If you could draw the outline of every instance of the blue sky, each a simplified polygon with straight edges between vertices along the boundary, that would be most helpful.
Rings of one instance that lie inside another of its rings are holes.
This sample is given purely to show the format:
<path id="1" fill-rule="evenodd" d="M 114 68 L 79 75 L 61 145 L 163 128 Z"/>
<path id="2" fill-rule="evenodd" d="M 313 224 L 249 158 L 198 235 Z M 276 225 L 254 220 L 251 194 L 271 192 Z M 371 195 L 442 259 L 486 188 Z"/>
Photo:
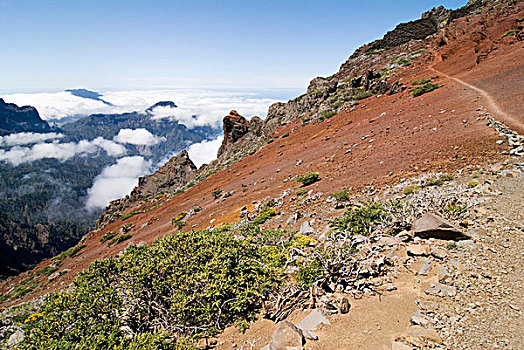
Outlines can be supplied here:
<path id="1" fill-rule="evenodd" d="M 312 77 L 333 74 L 353 51 L 362 44 L 378 38 L 401 22 L 419 18 L 422 12 L 441 4 L 449 8 L 464 6 L 467 0 L 327 1 L 312 0 L 292 1 L 207 1 L 201 0 L 183 1 L 92 0 L 88 1 L 68 0 L 0 0 L 0 32 L 2 76 L 0 80 L 0 92 L 44 91 L 80 87 L 103 90 L 112 89 L 139 89 L 201 87 L 228 88 L 305 88 Z"/>

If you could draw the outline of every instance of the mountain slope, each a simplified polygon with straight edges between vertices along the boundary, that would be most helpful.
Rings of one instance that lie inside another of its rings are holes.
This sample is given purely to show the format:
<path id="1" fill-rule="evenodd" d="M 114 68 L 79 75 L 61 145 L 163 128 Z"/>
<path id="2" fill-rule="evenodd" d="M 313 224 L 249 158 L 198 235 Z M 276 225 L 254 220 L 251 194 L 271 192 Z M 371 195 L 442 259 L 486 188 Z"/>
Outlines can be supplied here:
<path id="1" fill-rule="evenodd" d="M 39 285 L 25 300 L 69 285 L 76 274 L 98 259 L 123 255 L 125 259 L 139 251 L 147 252 L 158 247 L 157 239 L 167 236 L 167 241 L 191 236 L 192 229 L 210 229 L 197 234 L 202 238 L 223 234 L 238 242 L 274 242 L 265 258 L 278 260 L 280 252 L 290 253 L 284 257 L 285 281 L 271 296 L 264 293 L 262 315 L 272 320 L 284 320 L 294 308 L 317 307 L 338 312 L 342 298 L 364 297 L 348 315 L 351 319 L 337 332 L 319 331 L 323 336 L 318 344 L 308 341 L 307 347 L 336 349 L 348 344 L 363 349 L 390 348 L 392 340 L 399 340 L 406 347 L 429 348 L 442 343 L 461 318 L 450 318 L 451 307 L 437 317 L 434 304 L 421 303 L 419 298 L 429 298 L 425 285 L 439 281 L 440 258 L 450 266 L 458 260 L 468 264 L 468 246 L 436 239 L 414 238 L 405 232 L 393 237 L 399 231 L 412 225 L 415 218 L 438 207 L 465 233 L 482 214 L 490 224 L 488 197 L 496 195 L 490 187 L 491 173 L 518 177 L 506 165 L 521 162 L 523 137 L 500 124 L 499 120 L 516 129 L 523 118 L 509 106 L 522 101 L 524 85 L 520 84 L 524 50 L 521 37 L 524 6 L 522 2 L 506 3 L 472 2 L 470 6 L 458 11 L 433 10 L 445 16 L 436 31 L 423 39 L 404 41 L 398 46 L 370 49 L 372 44 L 360 48 L 332 77 L 313 79 L 306 94 L 288 102 L 272 105 L 265 121 L 248 122 L 236 112 L 226 117 L 224 143 L 217 161 L 197 170 L 188 165 L 180 182 L 163 193 L 166 170 L 153 174 L 149 196 L 128 198 L 123 210 L 85 237 L 80 256 L 62 260 L 58 269 L 65 272 L 49 283 Z M 349 220 L 353 208 L 368 208 L 359 201 L 382 201 L 389 195 L 415 206 L 414 211 L 402 216 L 391 231 L 356 231 L 348 236 L 336 230 L 330 235 L 328 230 L 334 218 Z M 245 334 L 202 342 L 202 348 L 214 343 L 220 348 L 243 346 L 260 349 L 270 339 L 272 330 L 263 319 Z M 335 257 L 343 259 L 348 251 L 367 255 L 352 258 L 343 265 L 339 259 L 330 265 L 291 272 L 292 264 L 325 254 L 336 242 L 350 242 L 350 247 Z M 427 326 L 408 328 L 414 335 L 396 335 L 410 324 L 409 315 L 417 309 L 430 315 Z M 161 278 L 180 258 L 171 257 L 158 269 L 146 270 Z M 383 324 L 381 300 L 365 298 L 384 292 L 388 301 L 387 324 Z M 274 262 L 240 258 L 238 265 L 268 268 Z M 251 225 L 279 229 L 262 236 L 249 237 Z M 450 305 L 477 309 L 459 296 L 455 299 L 445 299 Z M 307 173 L 318 173 L 318 181 L 302 185 L 297 180 Z M 214 320 L 219 320 L 232 297 L 219 302 Z M 434 266 L 429 275 L 418 274 L 423 258 Z M 399 300 L 390 302 L 390 281 L 398 285 Z M 313 284 L 302 289 L 292 282 L 311 276 Z M 443 186 L 437 180 L 452 178 L 451 173 L 458 177 L 456 184 Z M 480 278 L 474 261 L 468 267 L 468 277 Z M 491 246 L 490 233 L 482 237 L 495 254 L 505 249 Z M 1 286 L 3 292 L 22 281 L 23 276 Z M 428 250 L 435 247 L 447 253 L 434 258 Z M 366 328 L 354 333 L 359 314 Z M 192 257 L 191 247 L 177 241 L 187 252 L 180 256 Z M 178 291 L 175 287 L 168 294 L 178 296 L 191 288 Z M 489 39 L 478 46 L 474 43 L 479 35 Z M 345 321 L 342 312 L 332 317 L 333 321 Z M 503 218 L 497 218 L 497 228 L 490 226 L 490 230 L 500 229 Z M 345 265 L 358 276 L 346 276 Z M 380 264 L 373 255 L 384 251 Z M 429 302 L 436 303 L 444 297 L 435 295 Z M 461 284 L 461 293 L 467 294 L 468 284 Z M 132 331 L 140 331 L 136 324 L 128 322 Z M 405 253 L 409 249 L 421 249 L 422 253 Z M 37 269 L 43 269 L 52 262 L 44 261 Z M 488 88 L 479 86 L 485 81 L 493 85 Z M 107 237 L 117 238 L 112 244 L 107 244 Z M 324 279 L 314 280 L 317 270 Z M 472 209 L 464 216 L 470 200 Z M 112 258 L 96 265 L 110 264 Z M 485 44 L 491 49 L 481 53 Z M 490 275 L 486 283 L 493 286 Z M 400 304 L 404 308 L 394 315 Z M 16 302 L 13 297 L 6 305 Z"/>
<path id="2" fill-rule="evenodd" d="M 54 131 L 47 122 L 41 119 L 36 109 L 32 107 L 28 106 L 19 107 L 15 104 L 9 103 L 5 103 L 3 99 L 0 98 L 0 135 L 19 132 L 36 132 L 41 133 Z"/>

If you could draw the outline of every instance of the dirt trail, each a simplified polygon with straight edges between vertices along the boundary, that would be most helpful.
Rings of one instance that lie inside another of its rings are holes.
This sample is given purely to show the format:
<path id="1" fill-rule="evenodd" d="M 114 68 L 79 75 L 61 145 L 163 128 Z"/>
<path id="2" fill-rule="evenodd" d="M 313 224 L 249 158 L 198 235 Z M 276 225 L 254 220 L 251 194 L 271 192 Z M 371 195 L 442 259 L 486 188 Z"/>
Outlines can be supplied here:
<path id="1" fill-rule="evenodd" d="M 524 124 L 515 117 L 507 113 L 500 108 L 495 100 L 493 96 L 486 91 L 480 88 L 470 84 L 458 78 L 449 75 L 441 71 L 434 68 L 434 66 L 430 66 L 430 69 L 440 75 L 441 75 L 477 92 L 482 95 L 487 104 L 488 109 L 493 113 L 496 119 L 502 119 L 503 122 L 507 122 L 511 124 L 511 126 L 515 127 L 521 130 L 524 130 Z"/>

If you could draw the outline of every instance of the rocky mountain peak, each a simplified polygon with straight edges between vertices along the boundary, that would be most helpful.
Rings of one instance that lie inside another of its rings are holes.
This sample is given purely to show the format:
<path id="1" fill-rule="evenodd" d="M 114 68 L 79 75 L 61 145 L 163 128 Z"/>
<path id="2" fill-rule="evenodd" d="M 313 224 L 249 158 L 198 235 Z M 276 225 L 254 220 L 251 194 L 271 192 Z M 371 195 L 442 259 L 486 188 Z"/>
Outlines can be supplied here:
<path id="1" fill-rule="evenodd" d="M 148 112 L 152 112 L 155 108 L 160 107 L 164 107 L 177 108 L 177 106 L 174 102 L 170 101 L 159 101 L 150 107 L 145 110 L 146 114 Z"/>
<path id="2" fill-rule="evenodd" d="M 249 132 L 251 128 L 250 123 L 247 119 L 240 115 L 236 110 L 232 110 L 223 120 L 223 126 L 224 138 L 221 146 L 218 152 L 218 156 L 222 155 L 226 150 L 229 146 L 235 143 L 241 138 Z"/>

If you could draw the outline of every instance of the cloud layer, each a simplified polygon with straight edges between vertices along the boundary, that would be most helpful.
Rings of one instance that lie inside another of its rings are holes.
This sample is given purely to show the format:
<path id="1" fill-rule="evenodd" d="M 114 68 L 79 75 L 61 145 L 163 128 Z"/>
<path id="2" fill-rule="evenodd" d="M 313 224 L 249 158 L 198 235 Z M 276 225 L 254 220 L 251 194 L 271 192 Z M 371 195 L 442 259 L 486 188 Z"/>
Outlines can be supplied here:
<path id="1" fill-rule="evenodd" d="M 5 136 L 0 136 L 0 147 L 8 147 L 17 145 L 21 145 L 37 143 L 43 142 L 49 140 L 56 139 L 64 137 L 64 135 L 60 133 L 41 133 L 25 132 L 20 133 L 16 133 Z"/>
<path id="2" fill-rule="evenodd" d="M 219 126 L 222 119 L 233 108 L 246 117 L 257 115 L 264 118 L 270 104 L 277 101 L 273 99 L 261 98 L 257 93 L 247 92 L 229 92 L 213 90 L 193 89 L 176 89 L 172 90 L 130 91 L 115 91 L 102 93 L 103 99 L 112 104 L 112 107 L 100 101 L 74 96 L 68 92 L 19 94 L 10 94 L 2 96 L 6 102 L 15 103 L 19 105 L 30 105 L 35 106 L 44 120 L 59 120 L 66 117 L 99 113 L 120 113 L 136 111 L 142 112 L 159 101 L 174 101 L 179 108 L 159 107 L 155 108 L 154 113 L 157 118 L 172 118 L 189 127 L 208 125 Z"/>
<path id="3" fill-rule="evenodd" d="M 152 163 L 140 156 L 126 157 L 117 160 L 116 164 L 106 167 L 101 174 L 96 177 L 92 187 L 88 191 L 88 196 L 86 206 L 88 210 L 104 208 L 108 205 L 110 201 L 121 198 L 130 193 L 133 188 L 138 184 L 138 177 L 150 173 L 151 169 Z"/>
<path id="4" fill-rule="evenodd" d="M 217 158 L 217 152 L 223 141 L 223 136 L 219 136 L 217 139 L 208 141 L 203 141 L 199 143 L 192 144 L 188 149 L 188 153 L 190 158 L 197 167 L 200 167 L 202 164 L 206 164 Z"/>
<path id="5" fill-rule="evenodd" d="M 157 144 L 163 141 L 165 141 L 165 137 L 159 137 L 154 135 L 146 129 L 142 128 L 137 129 L 121 129 L 118 134 L 114 137 L 114 141 L 125 144 L 144 145 L 152 145 Z"/>
<path id="6" fill-rule="evenodd" d="M 25 163 L 47 158 L 52 158 L 64 161 L 81 154 L 92 154 L 97 152 L 101 149 L 105 151 L 111 156 L 120 156 L 126 153 L 125 147 L 109 140 L 99 137 L 91 141 L 82 140 L 77 143 L 72 142 L 68 143 L 60 143 L 57 141 L 50 143 L 40 143 L 36 144 L 31 147 L 25 147 L 15 146 L 8 150 L 0 149 L 0 161 L 8 162 L 15 166 Z"/>

